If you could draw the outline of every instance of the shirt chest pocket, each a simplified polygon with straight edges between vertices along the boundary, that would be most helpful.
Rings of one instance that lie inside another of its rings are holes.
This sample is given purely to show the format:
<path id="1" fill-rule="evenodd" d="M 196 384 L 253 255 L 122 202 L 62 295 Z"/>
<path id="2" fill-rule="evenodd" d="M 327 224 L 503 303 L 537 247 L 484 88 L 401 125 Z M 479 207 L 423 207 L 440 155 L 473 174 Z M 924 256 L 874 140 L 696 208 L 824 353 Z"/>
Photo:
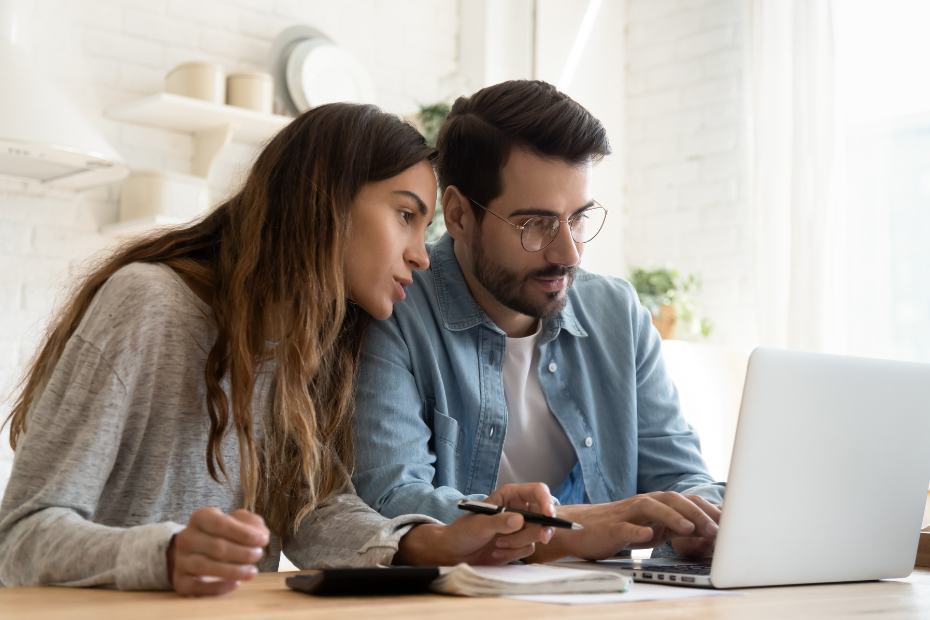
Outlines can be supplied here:
<path id="1" fill-rule="evenodd" d="M 436 459 L 434 467 L 436 473 L 433 483 L 434 487 L 445 486 L 456 486 L 456 472 L 458 468 L 458 457 L 460 442 L 460 431 L 458 421 L 434 408 L 433 413 L 433 447 Z"/>

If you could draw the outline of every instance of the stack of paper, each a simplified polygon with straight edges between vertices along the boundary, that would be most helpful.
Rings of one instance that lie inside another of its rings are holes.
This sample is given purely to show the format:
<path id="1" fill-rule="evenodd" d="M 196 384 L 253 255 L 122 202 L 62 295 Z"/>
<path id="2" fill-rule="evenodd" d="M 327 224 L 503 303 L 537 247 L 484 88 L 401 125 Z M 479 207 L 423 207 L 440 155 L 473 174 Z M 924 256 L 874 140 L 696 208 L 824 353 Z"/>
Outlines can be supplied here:
<path id="1" fill-rule="evenodd" d="M 584 570 L 539 565 L 475 566 L 461 565 L 442 568 L 440 576 L 429 587 L 436 592 L 464 596 L 497 596 L 543 594 L 592 593 L 626 592 L 633 581 L 620 573 Z"/>

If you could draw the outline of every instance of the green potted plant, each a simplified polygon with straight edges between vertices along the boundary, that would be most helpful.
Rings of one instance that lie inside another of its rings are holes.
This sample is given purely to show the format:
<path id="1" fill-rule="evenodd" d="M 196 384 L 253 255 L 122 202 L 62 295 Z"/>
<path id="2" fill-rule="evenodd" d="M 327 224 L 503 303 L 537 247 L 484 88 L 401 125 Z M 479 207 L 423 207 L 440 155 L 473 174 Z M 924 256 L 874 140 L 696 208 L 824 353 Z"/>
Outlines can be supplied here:
<path id="1" fill-rule="evenodd" d="M 417 120 L 421 130 L 430 146 L 436 146 L 439 131 L 452 107 L 445 101 L 427 105 L 421 104 L 417 116 Z M 437 201 L 433 224 L 427 229 L 426 240 L 432 242 L 438 240 L 445 231 L 441 200 Z"/>
<path id="2" fill-rule="evenodd" d="M 674 339 L 679 335 L 684 339 L 698 339 L 706 337 L 712 332 L 713 324 L 705 317 L 701 316 L 700 307 L 696 299 L 701 290 L 701 274 L 693 273 L 686 278 L 681 277 L 677 270 L 667 266 L 662 268 L 636 268 L 631 270 L 630 281 L 638 293 L 641 302 L 652 314 L 653 322 L 663 339 Z"/>

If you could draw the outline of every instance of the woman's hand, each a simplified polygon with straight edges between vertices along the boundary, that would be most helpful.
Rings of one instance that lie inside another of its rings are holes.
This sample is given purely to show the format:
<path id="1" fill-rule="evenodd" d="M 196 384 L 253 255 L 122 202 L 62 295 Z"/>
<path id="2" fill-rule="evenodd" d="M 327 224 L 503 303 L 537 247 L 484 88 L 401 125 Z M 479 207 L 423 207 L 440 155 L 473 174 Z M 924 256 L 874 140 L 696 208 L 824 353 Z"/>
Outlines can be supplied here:
<path id="1" fill-rule="evenodd" d="M 536 542 L 546 543 L 553 537 L 553 528 L 534 525 L 524 526 L 523 518 L 520 514 L 504 513 L 496 515 L 482 515 L 466 513 L 450 525 L 444 526 L 424 524 L 414 527 L 401 539 L 398 551 L 394 558 L 394 564 L 434 565 L 449 566 L 464 562 L 470 564 L 503 564 L 529 556 L 534 552 Z M 555 516 L 554 503 L 546 485 L 540 484 L 505 485 L 488 497 L 485 502 Z"/>
<path id="2" fill-rule="evenodd" d="M 268 545 L 270 533 L 260 516 L 243 509 L 237 510 L 227 515 L 218 508 L 200 508 L 192 514 L 187 527 L 172 538 L 167 553 L 169 577 L 177 593 L 184 596 L 206 596 L 223 594 L 235 589 L 241 580 L 251 580 L 258 572 L 254 563 L 261 559 L 264 546 Z"/>

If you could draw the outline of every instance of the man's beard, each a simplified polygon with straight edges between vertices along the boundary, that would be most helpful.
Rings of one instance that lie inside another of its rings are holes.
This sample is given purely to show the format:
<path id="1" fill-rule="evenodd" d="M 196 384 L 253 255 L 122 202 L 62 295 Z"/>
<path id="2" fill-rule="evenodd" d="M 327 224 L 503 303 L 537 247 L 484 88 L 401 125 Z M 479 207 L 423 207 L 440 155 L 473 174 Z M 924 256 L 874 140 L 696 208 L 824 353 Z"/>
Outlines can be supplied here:
<path id="1" fill-rule="evenodd" d="M 571 285 L 578 268 L 575 264 L 569 267 L 554 265 L 541 269 L 533 270 L 522 276 L 516 271 L 511 271 L 502 265 L 489 263 L 484 256 L 482 237 L 479 227 L 472 239 L 473 268 L 476 279 L 499 303 L 512 310 L 537 319 L 551 318 L 559 314 L 567 303 L 567 297 L 565 293 Z M 566 277 L 565 289 L 545 294 L 545 301 L 535 301 L 526 290 L 528 283 L 539 277 L 551 278 Z"/>

